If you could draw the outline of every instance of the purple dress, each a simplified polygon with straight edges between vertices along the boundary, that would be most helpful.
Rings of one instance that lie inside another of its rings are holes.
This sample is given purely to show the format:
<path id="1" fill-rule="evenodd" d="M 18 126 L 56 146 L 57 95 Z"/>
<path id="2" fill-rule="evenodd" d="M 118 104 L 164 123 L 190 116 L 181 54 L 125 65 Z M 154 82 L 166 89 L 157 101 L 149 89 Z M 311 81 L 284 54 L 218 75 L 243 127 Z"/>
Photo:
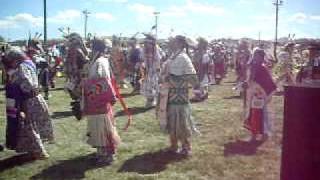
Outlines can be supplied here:
<path id="1" fill-rule="evenodd" d="M 17 145 L 19 129 L 20 127 L 19 123 L 20 123 L 18 116 L 21 108 L 22 100 L 22 93 L 18 85 L 17 85 L 13 83 L 7 83 L 5 87 L 6 93 L 6 111 L 7 117 L 6 138 L 6 147 L 11 150 L 15 150 Z"/>
<path id="2" fill-rule="evenodd" d="M 12 83 L 17 84 L 21 92 L 21 97 L 23 102 L 22 106 L 23 110 L 26 115 L 26 119 L 19 121 L 19 128 L 18 139 L 16 148 L 16 152 L 40 152 L 44 151 L 42 140 L 53 140 L 53 129 L 51 120 L 49 116 L 48 106 L 47 105 L 41 94 L 32 94 L 38 90 L 38 80 L 36 72 L 36 68 L 31 60 L 25 60 L 19 64 L 16 72 L 12 76 Z"/>

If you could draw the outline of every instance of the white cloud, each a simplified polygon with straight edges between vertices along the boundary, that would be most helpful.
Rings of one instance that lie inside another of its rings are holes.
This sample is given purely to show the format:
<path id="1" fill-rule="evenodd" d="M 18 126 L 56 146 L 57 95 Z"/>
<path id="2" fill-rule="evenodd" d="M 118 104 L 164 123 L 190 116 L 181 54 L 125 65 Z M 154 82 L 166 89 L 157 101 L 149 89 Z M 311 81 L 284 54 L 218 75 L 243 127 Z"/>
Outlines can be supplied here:
<path id="1" fill-rule="evenodd" d="M 11 24 L 18 25 L 22 23 L 30 24 L 34 26 L 41 26 L 43 21 L 42 17 L 36 17 L 28 13 L 20 13 L 13 16 L 8 16 L 4 19 L 8 22 L 7 23 Z"/>
<path id="2" fill-rule="evenodd" d="M 320 15 L 314 15 L 309 17 L 311 18 L 309 19 L 314 20 L 320 20 Z"/>
<path id="3" fill-rule="evenodd" d="M 221 7 L 212 4 L 206 3 L 202 3 L 191 0 L 186 0 L 185 4 L 181 6 L 177 6 L 175 5 L 168 7 L 168 8 L 163 14 L 164 16 L 173 17 L 184 17 L 191 13 L 203 15 L 209 15 L 218 16 L 225 15 L 226 13 L 225 9 Z"/>
<path id="4" fill-rule="evenodd" d="M 154 7 L 144 4 L 139 3 L 135 3 L 135 4 L 130 5 L 129 4 L 128 9 L 136 13 L 137 17 L 137 20 L 141 22 L 151 22 L 149 21 L 153 20 L 153 13 L 156 11 Z"/>
<path id="5" fill-rule="evenodd" d="M 97 19 L 103 20 L 106 21 L 114 21 L 115 19 L 113 15 L 109 13 L 103 12 L 100 13 L 96 13 L 92 15 Z"/>
<path id="6" fill-rule="evenodd" d="M 156 9 L 152 6 L 147 5 L 138 3 L 136 3 L 129 6 L 130 11 L 131 10 L 136 12 L 136 13 L 148 15 L 149 14 L 151 15 L 155 10 Z"/>
<path id="7" fill-rule="evenodd" d="M 126 3 L 129 1 L 127 0 L 96 0 L 97 2 L 108 3 Z"/>
<path id="8" fill-rule="evenodd" d="M 170 6 L 163 14 L 163 16 L 174 17 L 183 17 L 187 15 L 187 13 L 185 9 L 177 6 Z"/>
<path id="9" fill-rule="evenodd" d="M 4 29 L 7 28 L 19 28 L 27 26 L 40 27 L 44 26 L 43 25 L 43 17 L 41 16 L 33 16 L 32 14 L 26 13 L 19 13 L 14 15 L 5 17 L 2 19 L 0 19 L 0 28 Z M 68 9 L 70 10 L 59 11 L 56 15 L 47 18 L 48 23 L 67 24 L 72 22 L 77 19 L 81 17 L 81 12 L 77 10 L 76 10 Z"/>
<path id="10" fill-rule="evenodd" d="M 194 13 L 203 14 L 218 15 L 222 15 L 226 12 L 225 11 L 222 7 L 220 7 L 210 4 L 204 3 L 202 4 L 198 2 L 194 2 L 193 0 L 187 0 L 185 7 L 186 10 Z"/>
<path id="11" fill-rule="evenodd" d="M 81 16 L 81 12 L 77 10 L 71 9 L 67 9 L 69 10 L 59 11 L 55 16 L 51 17 L 48 18 L 48 22 L 63 24 L 65 24 L 70 23 L 76 19 L 80 18 Z"/>
<path id="12" fill-rule="evenodd" d="M 17 24 L 12 21 L 6 20 L 0 20 L 0 29 L 16 28 L 17 28 Z"/>
<path id="13" fill-rule="evenodd" d="M 289 22 L 290 21 L 302 24 L 302 23 L 306 23 L 304 22 L 306 21 L 308 17 L 305 13 L 300 12 L 298 13 L 297 13 L 293 15 L 289 18 Z"/>

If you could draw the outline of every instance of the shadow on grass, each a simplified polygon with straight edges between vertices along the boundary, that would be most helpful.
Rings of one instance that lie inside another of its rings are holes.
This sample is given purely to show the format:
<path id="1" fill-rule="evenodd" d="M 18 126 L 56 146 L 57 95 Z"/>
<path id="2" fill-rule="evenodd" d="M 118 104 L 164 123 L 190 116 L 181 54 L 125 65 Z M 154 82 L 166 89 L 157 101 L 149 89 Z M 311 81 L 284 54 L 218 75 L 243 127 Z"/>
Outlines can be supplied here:
<path id="1" fill-rule="evenodd" d="M 138 155 L 128 160 L 122 165 L 118 171 L 119 172 L 135 172 L 141 174 L 152 174 L 160 172 L 165 170 L 166 169 L 168 164 L 175 162 L 181 161 L 185 159 L 186 159 L 186 157 L 182 155 L 171 153 L 164 150 L 160 150 L 156 152 L 147 153 L 140 155 Z"/>
<path id="2" fill-rule="evenodd" d="M 201 98 L 199 98 L 193 97 L 189 99 L 189 100 L 191 104 L 200 103 L 204 102 L 208 100 L 208 95 L 205 96 Z"/>
<path id="3" fill-rule="evenodd" d="M 60 119 L 68 117 L 73 116 L 73 115 L 72 111 L 63 111 L 61 112 L 53 112 L 53 115 L 52 113 L 51 118 L 56 119 Z"/>
<path id="4" fill-rule="evenodd" d="M 236 81 L 227 81 L 223 83 L 227 84 L 234 84 L 238 82 Z"/>
<path id="5" fill-rule="evenodd" d="M 239 95 L 235 96 L 224 97 L 222 98 L 228 100 L 237 99 L 241 99 L 241 97 L 242 96 Z"/>
<path id="6" fill-rule="evenodd" d="M 20 166 L 31 162 L 36 160 L 27 154 L 20 154 L 4 159 L 0 160 L 0 172 L 4 171 L 8 169 L 15 168 L 16 166 Z"/>
<path id="7" fill-rule="evenodd" d="M 263 141 L 246 141 L 236 140 L 238 141 L 228 143 L 224 145 L 224 156 L 226 157 L 234 155 L 243 155 L 247 156 L 254 155 L 256 154 L 257 150 L 258 147 L 263 144 Z"/>
<path id="8" fill-rule="evenodd" d="M 58 87 L 60 88 L 50 88 L 50 91 L 64 91 L 64 88 L 62 87 Z"/>
<path id="9" fill-rule="evenodd" d="M 85 175 L 86 171 L 103 167 L 108 166 L 107 164 L 99 164 L 96 162 L 95 155 L 94 153 L 83 156 L 77 157 L 73 159 L 66 160 L 60 161 L 56 164 L 48 168 L 43 170 L 38 174 L 33 176 L 31 179 L 36 180 L 48 179 L 52 180 L 71 179 L 80 179 L 85 178 Z"/>
<path id="10" fill-rule="evenodd" d="M 138 93 L 123 93 L 120 95 L 124 98 L 126 98 L 136 96 L 140 94 Z"/>
<path id="11" fill-rule="evenodd" d="M 152 109 L 153 109 L 153 107 L 149 108 L 143 107 L 134 107 L 132 108 L 128 108 L 128 109 L 132 116 L 133 115 L 140 114 L 140 113 L 144 113 Z M 126 115 L 125 111 L 123 110 L 119 111 L 115 114 L 115 117 L 118 117 Z"/>
<path id="12" fill-rule="evenodd" d="M 204 102 L 206 100 L 198 100 L 190 99 L 190 103 L 193 104 L 198 104 Z"/>

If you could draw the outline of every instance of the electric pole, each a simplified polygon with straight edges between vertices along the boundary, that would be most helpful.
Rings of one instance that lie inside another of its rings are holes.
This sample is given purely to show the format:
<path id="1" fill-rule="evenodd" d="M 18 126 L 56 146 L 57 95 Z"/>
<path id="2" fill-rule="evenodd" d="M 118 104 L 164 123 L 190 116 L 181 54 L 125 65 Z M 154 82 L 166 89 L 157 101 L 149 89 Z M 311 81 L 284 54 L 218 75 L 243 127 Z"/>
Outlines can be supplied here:
<path id="1" fill-rule="evenodd" d="M 67 35 L 71 34 L 70 33 L 70 27 L 67 27 Z"/>
<path id="2" fill-rule="evenodd" d="M 84 10 L 83 12 L 85 20 L 84 18 L 85 22 L 84 23 L 84 37 L 86 40 L 87 36 L 87 22 L 89 14 L 91 14 L 88 10 Z"/>
<path id="3" fill-rule="evenodd" d="M 47 9 L 46 4 L 46 0 L 43 1 L 44 7 L 44 45 L 46 45 L 47 41 L 47 16 L 46 7 Z"/>
<path id="4" fill-rule="evenodd" d="M 278 20 L 279 6 L 283 5 L 283 0 L 277 0 L 273 3 L 276 7 L 276 18 L 275 31 L 275 35 L 274 50 L 274 56 L 277 63 L 278 61 L 277 57 L 277 53 L 278 37 Z"/>
<path id="5" fill-rule="evenodd" d="M 154 12 L 155 18 L 156 34 L 156 39 L 158 36 L 158 14 L 159 16 L 160 12 Z"/>

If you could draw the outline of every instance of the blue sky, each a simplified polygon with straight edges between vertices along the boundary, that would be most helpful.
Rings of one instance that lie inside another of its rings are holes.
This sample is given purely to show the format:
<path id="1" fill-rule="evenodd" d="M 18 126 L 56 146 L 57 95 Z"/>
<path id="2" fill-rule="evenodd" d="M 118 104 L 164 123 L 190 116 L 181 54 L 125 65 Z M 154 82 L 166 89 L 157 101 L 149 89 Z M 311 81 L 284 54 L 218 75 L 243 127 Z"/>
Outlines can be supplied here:
<path id="1" fill-rule="evenodd" d="M 183 34 L 193 37 L 202 36 L 207 38 L 230 37 L 235 38 L 246 37 L 257 38 L 260 31 L 262 39 L 273 39 L 274 35 L 275 6 L 272 4 L 273 0 L 159 0 L 47 0 L 48 26 L 48 38 L 54 38 L 62 36 L 58 29 L 59 27 L 70 27 L 71 31 L 75 31 L 83 34 L 84 18 L 81 11 L 87 8 L 91 13 L 89 17 L 88 30 L 91 34 L 104 35 L 121 34 L 125 36 L 130 36 L 138 32 L 149 32 L 155 21 L 153 12 L 159 11 L 159 37 L 165 37 L 177 34 Z M 27 38 L 28 32 L 42 32 L 43 26 L 43 7 L 42 0 L 0 0 L 1 5 L 0 16 L 0 35 L 10 40 Z M 279 18 L 279 36 L 286 36 L 290 33 L 295 34 L 297 38 L 305 37 L 320 38 L 320 6 L 318 0 L 284 0 L 283 6 L 280 7 Z"/>

